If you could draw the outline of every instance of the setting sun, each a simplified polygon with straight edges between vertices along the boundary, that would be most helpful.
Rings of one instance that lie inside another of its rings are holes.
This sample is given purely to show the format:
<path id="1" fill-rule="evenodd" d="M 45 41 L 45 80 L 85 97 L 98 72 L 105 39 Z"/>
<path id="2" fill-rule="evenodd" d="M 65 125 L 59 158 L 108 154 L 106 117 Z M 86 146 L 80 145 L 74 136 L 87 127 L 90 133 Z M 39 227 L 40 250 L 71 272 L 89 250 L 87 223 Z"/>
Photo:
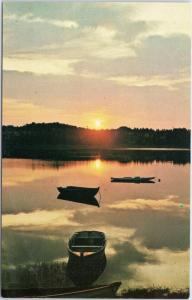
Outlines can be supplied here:
<path id="1" fill-rule="evenodd" d="M 100 119 L 96 119 L 95 121 L 95 125 L 96 129 L 100 129 L 102 124 L 102 121 Z"/>

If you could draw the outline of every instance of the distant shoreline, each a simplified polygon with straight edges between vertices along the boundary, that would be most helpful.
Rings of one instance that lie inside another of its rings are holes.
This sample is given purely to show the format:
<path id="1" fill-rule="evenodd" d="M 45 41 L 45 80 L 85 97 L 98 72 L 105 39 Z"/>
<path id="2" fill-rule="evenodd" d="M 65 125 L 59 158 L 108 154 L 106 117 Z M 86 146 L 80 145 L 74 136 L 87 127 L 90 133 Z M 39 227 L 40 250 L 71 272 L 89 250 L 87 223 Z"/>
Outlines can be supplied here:
<path id="1" fill-rule="evenodd" d="M 141 147 L 136 147 L 130 148 L 132 147 L 124 147 L 126 148 L 121 147 L 117 148 L 119 147 L 115 148 L 110 148 L 114 150 L 120 150 L 118 151 L 125 150 L 129 150 L 127 151 L 131 150 L 140 151 L 190 151 L 190 148 L 169 148 L 161 147 L 157 148 L 153 147 L 145 147 L 147 148 Z"/>
<path id="2" fill-rule="evenodd" d="M 117 129 L 97 130 L 93 130 L 85 128 L 80 128 L 70 125 L 55 123 L 31 123 L 20 127 L 10 126 L 2 126 L 2 138 L 3 148 L 9 149 L 14 148 L 26 149 L 27 148 L 41 148 L 67 149 L 72 148 L 77 149 L 81 148 L 90 149 L 129 149 L 134 150 L 143 149 L 141 150 L 150 149 L 174 149 L 172 150 L 181 149 L 190 149 L 190 130 L 183 128 L 177 128 L 169 130 L 156 130 L 145 128 L 135 128 L 121 127 Z"/>
<path id="3" fill-rule="evenodd" d="M 190 130 L 184 128 L 180 128 L 169 130 L 156 130 L 144 128 L 136 128 L 132 129 L 127 127 L 121 127 L 117 129 L 99 130 L 93 130 L 84 128 L 80 128 L 70 125 L 55 123 L 31 123 L 20 127 L 10 126 L 3 126 L 2 131 L 2 156 L 12 158 L 28 158 L 37 159 L 60 160 L 85 160 L 97 158 L 108 160 L 115 160 L 125 162 L 134 161 L 149 162 L 157 160 L 164 161 L 168 161 L 184 163 L 189 162 L 190 158 Z"/>
<path id="4" fill-rule="evenodd" d="M 171 162 L 175 164 L 183 164 L 190 163 L 190 149 L 186 149 L 176 148 L 175 149 L 169 148 L 118 148 L 82 148 L 72 147 L 68 148 L 58 147 L 50 147 L 30 147 L 26 148 L 14 147 L 3 150 L 2 158 L 15 158 L 48 160 L 63 161 L 82 161 L 99 159 L 109 161 L 115 161 L 123 163 L 136 162 L 144 163 L 161 162 Z"/>

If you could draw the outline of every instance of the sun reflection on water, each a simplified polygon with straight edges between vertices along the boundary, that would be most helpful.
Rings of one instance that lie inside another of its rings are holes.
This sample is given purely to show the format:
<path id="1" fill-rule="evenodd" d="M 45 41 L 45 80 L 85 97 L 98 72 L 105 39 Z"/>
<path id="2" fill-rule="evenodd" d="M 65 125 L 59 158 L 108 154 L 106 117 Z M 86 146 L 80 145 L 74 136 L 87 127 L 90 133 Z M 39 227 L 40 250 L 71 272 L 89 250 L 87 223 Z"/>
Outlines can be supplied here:
<path id="1" fill-rule="evenodd" d="M 101 158 L 100 160 L 99 158 L 95 160 L 95 168 L 97 169 L 101 169 L 102 167 L 102 163 Z"/>
<path id="2" fill-rule="evenodd" d="M 90 165 L 92 169 L 100 171 L 103 169 L 103 164 L 101 159 L 99 158 L 98 158 L 91 162 L 91 165 Z"/>

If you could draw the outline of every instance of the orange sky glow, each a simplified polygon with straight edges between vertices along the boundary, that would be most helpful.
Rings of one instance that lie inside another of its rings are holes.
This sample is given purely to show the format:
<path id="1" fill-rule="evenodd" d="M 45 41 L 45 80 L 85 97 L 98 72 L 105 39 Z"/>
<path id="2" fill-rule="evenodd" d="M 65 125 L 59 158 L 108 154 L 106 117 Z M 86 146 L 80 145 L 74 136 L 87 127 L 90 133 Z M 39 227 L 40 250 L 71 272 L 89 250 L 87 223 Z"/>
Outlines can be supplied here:
<path id="1" fill-rule="evenodd" d="M 3 124 L 21 125 L 33 122 L 57 122 L 96 129 L 117 128 L 121 126 L 136 127 L 165 128 L 190 127 L 190 111 L 189 107 L 190 97 L 190 3 L 82 3 L 78 5 L 63 2 L 47 3 L 26 2 L 18 3 L 3 3 Z M 85 18 L 85 8 L 87 13 Z"/>

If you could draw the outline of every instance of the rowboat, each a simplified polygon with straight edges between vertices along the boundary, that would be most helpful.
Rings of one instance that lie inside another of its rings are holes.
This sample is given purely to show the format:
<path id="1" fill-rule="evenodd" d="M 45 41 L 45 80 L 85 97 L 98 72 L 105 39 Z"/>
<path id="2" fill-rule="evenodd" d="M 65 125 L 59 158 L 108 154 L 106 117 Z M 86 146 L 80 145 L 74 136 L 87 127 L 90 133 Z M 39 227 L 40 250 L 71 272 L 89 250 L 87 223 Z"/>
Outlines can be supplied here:
<path id="1" fill-rule="evenodd" d="M 65 194 L 65 196 L 70 196 L 71 198 L 72 194 L 74 197 L 83 197 L 91 198 L 95 196 L 99 190 L 99 187 L 95 188 L 80 187 L 74 186 L 69 186 L 65 187 L 57 187 L 58 191 L 62 194 Z"/>
<path id="2" fill-rule="evenodd" d="M 135 183 L 154 183 L 154 181 L 152 181 L 156 178 L 154 177 L 120 177 L 122 178 L 115 177 L 111 177 L 111 182 L 120 182 Z"/>
<path id="3" fill-rule="evenodd" d="M 91 205 L 95 206 L 100 207 L 100 206 L 96 198 L 97 197 L 90 197 L 78 196 L 78 197 L 73 195 L 73 193 L 66 192 L 68 193 L 62 192 L 64 193 L 59 193 L 59 196 L 58 194 L 57 199 L 62 200 L 70 201 L 72 202 L 84 204 Z"/>
<path id="4" fill-rule="evenodd" d="M 101 275 L 104 270 L 106 266 L 106 260 L 105 251 L 106 241 L 104 233 L 97 231 L 83 231 L 81 232 L 76 232 L 69 241 L 68 248 L 69 258 L 67 266 L 67 273 L 68 275 L 75 285 L 83 286 L 92 284 Z"/>
<path id="5" fill-rule="evenodd" d="M 17 297 L 44 298 L 114 298 L 118 289 L 121 284 L 121 282 L 114 282 L 110 284 L 109 284 L 87 287 L 81 287 L 83 288 L 76 287 L 61 289 L 63 288 L 50 288 L 46 289 L 41 288 L 37 289 L 33 288 L 27 289 L 15 289 L 7 290 L 3 289 L 2 292 L 2 296 L 5 297 L 13 298 Z"/>
<path id="6" fill-rule="evenodd" d="M 105 236 L 103 232 L 95 231 L 80 231 L 82 232 L 77 232 L 73 234 L 73 235 L 70 239 L 68 245 L 68 250 L 69 254 L 71 257 L 80 258 L 98 256 L 99 254 L 104 252 L 106 244 L 106 241 Z"/>

